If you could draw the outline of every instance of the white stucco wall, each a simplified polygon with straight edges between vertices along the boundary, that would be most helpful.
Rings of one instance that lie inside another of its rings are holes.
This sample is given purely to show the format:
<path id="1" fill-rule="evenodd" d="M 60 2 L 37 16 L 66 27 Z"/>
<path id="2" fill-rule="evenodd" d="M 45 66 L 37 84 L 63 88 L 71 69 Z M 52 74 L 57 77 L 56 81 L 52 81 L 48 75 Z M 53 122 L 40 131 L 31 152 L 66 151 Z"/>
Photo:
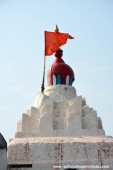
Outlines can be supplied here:
<path id="1" fill-rule="evenodd" d="M 81 96 L 77 96 L 75 88 L 70 86 L 60 85 L 56 86 L 49 87 L 42 93 L 38 94 L 34 103 L 33 106 L 22 115 L 22 119 L 18 121 L 16 135 L 14 139 L 9 143 L 8 150 L 8 165 L 18 165 L 23 166 L 28 165 L 32 165 L 32 167 L 23 168 L 19 168 L 19 170 L 38 170 L 51 170 L 55 169 L 54 166 L 62 166 L 59 169 L 63 170 L 66 165 L 74 166 L 77 165 L 81 166 L 90 165 L 99 166 L 108 165 L 110 170 L 112 170 L 113 164 L 113 138 L 109 137 L 106 137 L 103 128 L 101 118 L 97 114 L 96 110 L 91 107 L 89 107 L 85 99 Z M 10 166 L 10 170 L 17 170 L 19 167 L 11 168 Z M 80 170 L 84 170 L 84 168 L 80 168 Z M 85 168 L 88 170 L 90 168 Z"/>
<path id="2" fill-rule="evenodd" d="M 105 165 L 109 166 L 109 170 L 112 170 L 113 164 L 113 138 L 103 137 L 94 137 L 68 138 L 64 137 L 59 138 L 58 137 L 54 138 L 21 138 L 15 139 L 9 144 L 8 155 L 8 163 L 9 165 L 14 164 L 21 164 L 19 165 L 26 164 L 32 164 L 32 168 L 30 169 L 37 170 L 51 170 L 55 169 L 52 167 L 56 166 L 60 166 L 63 167 L 59 169 L 64 170 L 63 166 L 67 166 L 68 165 L 72 166 L 79 165 L 86 166 L 90 165 L 97 166 L 95 165 L 101 166 L 105 166 Z M 84 170 L 84 168 L 82 168 L 78 170 Z M 95 168 L 92 168 L 92 170 L 95 170 Z M 87 168 L 87 170 L 89 169 L 91 168 Z"/>
<path id="3" fill-rule="evenodd" d="M 56 86 L 51 86 L 47 88 L 44 92 L 45 93 L 40 93 L 38 94 L 34 103 L 33 106 L 22 115 L 22 120 L 18 120 L 17 128 L 16 137 L 42 137 L 40 136 L 45 137 L 51 136 L 50 137 L 62 136 L 69 137 L 89 135 L 96 136 L 101 136 L 105 135 L 105 133 L 103 129 L 101 120 L 102 119 L 97 116 L 97 112 L 92 108 L 89 107 L 86 102 L 82 97 L 83 96 L 78 96 L 77 97 L 75 88 L 71 86 L 60 85 Z"/>

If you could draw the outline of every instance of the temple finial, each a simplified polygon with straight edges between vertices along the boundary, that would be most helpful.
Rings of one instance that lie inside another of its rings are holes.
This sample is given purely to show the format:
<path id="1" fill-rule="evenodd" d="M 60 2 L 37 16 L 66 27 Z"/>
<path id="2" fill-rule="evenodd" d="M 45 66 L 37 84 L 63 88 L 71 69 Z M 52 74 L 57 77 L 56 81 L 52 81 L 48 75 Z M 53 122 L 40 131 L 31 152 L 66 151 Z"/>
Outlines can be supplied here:
<path id="1" fill-rule="evenodd" d="M 57 25 L 56 26 L 56 27 L 54 31 L 57 33 L 59 32 L 59 29 Z"/>

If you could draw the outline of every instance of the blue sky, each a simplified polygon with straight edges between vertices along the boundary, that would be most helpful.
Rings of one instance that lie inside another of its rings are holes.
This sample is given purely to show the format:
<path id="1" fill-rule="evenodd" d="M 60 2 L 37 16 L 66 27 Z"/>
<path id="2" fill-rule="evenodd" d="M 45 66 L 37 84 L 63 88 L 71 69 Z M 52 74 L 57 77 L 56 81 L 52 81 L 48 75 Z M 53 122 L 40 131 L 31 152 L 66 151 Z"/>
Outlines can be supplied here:
<path id="1" fill-rule="evenodd" d="M 113 129 L 113 77 L 112 75 L 113 71 L 113 0 L 69 0 L 71 1 L 64 0 L 60 1 L 44 0 L 1 0 L 0 3 L 0 83 L 0 131 L 7 140 L 13 137 L 16 131 L 16 125 L 18 120 L 21 119 L 23 113 L 32 106 L 37 93 L 40 92 L 40 88 L 42 80 L 44 47 L 44 30 L 53 31 L 57 23 L 61 32 L 68 33 L 76 38 L 73 40 L 69 40 L 67 44 L 62 47 L 64 54 L 63 58 L 67 64 L 69 64 L 73 69 L 75 73 L 75 81 L 74 85 L 77 91 L 77 94 L 85 97 L 88 105 L 94 108 L 102 119 L 103 125 L 107 135 L 113 136 L 112 127 Z M 49 56 L 47 59 L 46 71 L 54 60 L 54 56 Z"/>

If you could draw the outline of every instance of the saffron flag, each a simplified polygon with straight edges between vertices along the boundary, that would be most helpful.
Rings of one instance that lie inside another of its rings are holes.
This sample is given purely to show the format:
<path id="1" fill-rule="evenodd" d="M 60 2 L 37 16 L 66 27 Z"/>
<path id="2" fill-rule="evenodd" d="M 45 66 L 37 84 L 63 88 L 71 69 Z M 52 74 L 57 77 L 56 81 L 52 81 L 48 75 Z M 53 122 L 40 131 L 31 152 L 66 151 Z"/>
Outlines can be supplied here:
<path id="1" fill-rule="evenodd" d="M 65 44 L 66 44 L 67 40 L 68 39 L 72 39 L 74 38 L 67 33 L 53 32 L 51 32 L 45 31 L 45 56 L 47 56 L 51 55 L 56 52 L 59 48 L 61 46 Z"/>

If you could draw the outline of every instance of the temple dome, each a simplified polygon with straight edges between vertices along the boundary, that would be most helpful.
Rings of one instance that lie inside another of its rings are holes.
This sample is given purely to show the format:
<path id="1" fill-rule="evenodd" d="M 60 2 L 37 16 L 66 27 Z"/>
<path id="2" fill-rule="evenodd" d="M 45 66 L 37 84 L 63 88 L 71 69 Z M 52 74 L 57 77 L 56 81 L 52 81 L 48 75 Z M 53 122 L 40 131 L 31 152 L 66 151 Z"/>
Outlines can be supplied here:
<path id="1" fill-rule="evenodd" d="M 55 56 L 56 58 L 54 62 L 50 67 L 47 74 L 47 78 L 48 86 L 55 85 L 63 84 L 66 85 L 72 85 L 72 84 L 74 80 L 74 73 L 72 69 L 69 65 L 65 64 L 64 60 L 62 58 L 63 51 L 60 49 L 56 51 Z"/>

